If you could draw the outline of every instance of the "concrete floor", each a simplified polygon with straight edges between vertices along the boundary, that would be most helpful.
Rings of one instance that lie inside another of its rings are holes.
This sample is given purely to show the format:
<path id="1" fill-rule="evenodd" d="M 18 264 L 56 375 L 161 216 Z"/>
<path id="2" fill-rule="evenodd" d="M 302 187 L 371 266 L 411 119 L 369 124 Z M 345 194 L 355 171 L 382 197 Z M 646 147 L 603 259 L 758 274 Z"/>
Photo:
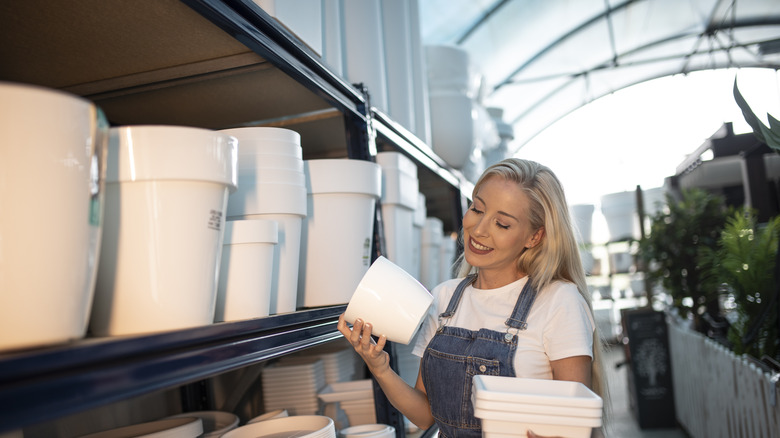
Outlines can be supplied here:
<path id="1" fill-rule="evenodd" d="M 624 361 L 625 357 L 623 347 L 615 345 L 609 348 L 605 358 L 605 363 L 611 399 L 612 417 L 607 426 L 607 438 L 690 438 L 681 428 L 667 429 L 640 429 L 630 407 L 627 374 L 629 368 L 625 366 L 616 369 L 615 365 Z"/>

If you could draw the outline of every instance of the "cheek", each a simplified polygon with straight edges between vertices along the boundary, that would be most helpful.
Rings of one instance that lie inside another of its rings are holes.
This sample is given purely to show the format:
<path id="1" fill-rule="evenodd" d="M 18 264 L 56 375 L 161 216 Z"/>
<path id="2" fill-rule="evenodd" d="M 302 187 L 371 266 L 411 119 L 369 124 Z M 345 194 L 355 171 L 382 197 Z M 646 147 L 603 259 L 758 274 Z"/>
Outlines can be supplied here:
<path id="1" fill-rule="evenodd" d="M 475 217 L 476 216 L 471 210 L 467 210 L 467 211 L 464 215 L 462 221 L 462 226 L 465 231 L 468 228 L 473 227 L 475 222 L 476 222 Z"/>

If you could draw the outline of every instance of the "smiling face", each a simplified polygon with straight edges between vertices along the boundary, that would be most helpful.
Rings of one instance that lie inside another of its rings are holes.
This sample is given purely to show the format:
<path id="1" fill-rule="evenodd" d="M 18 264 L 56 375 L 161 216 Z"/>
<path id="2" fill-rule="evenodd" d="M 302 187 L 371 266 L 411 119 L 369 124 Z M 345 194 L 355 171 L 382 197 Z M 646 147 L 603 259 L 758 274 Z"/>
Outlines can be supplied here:
<path id="1" fill-rule="evenodd" d="M 536 230 L 532 229 L 528 216 L 530 202 L 527 196 L 519 185 L 500 176 L 491 176 L 480 186 L 479 190 L 474 196 L 474 201 L 464 216 L 463 221 L 464 253 L 466 261 L 472 266 L 479 268 L 480 275 L 492 279 L 491 283 L 497 282 L 507 284 L 525 275 L 517 270 L 517 260 L 524 249 L 538 244 L 543 235 L 542 229 Z"/>

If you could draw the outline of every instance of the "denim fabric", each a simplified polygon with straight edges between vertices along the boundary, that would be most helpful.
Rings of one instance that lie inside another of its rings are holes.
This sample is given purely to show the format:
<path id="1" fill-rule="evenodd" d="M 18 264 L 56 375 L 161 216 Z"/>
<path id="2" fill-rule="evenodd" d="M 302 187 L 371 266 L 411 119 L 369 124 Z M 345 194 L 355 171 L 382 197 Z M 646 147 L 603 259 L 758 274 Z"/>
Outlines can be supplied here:
<path id="1" fill-rule="evenodd" d="M 485 329 L 474 331 L 458 327 L 441 326 L 430 342 L 423 356 L 421 366 L 422 377 L 431 406 L 432 413 L 439 428 L 440 435 L 447 438 L 473 437 L 478 438 L 482 436 L 480 419 L 475 418 L 471 401 L 473 376 L 479 374 L 485 375 L 514 376 L 514 358 L 517 345 L 517 335 L 510 332 L 509 329 L 524 330 L 527 326 L 525 322 L 537 292 L 531 287 L 529 278 L 507 323 L 507 332 L 501 332 Z M 474 281 L 475 277 L 471 276 L 463 280 L 458 286 L 451 299 L 445 312 L 440 315 L 440 320 L 452 317 L 465 288 Z"/>

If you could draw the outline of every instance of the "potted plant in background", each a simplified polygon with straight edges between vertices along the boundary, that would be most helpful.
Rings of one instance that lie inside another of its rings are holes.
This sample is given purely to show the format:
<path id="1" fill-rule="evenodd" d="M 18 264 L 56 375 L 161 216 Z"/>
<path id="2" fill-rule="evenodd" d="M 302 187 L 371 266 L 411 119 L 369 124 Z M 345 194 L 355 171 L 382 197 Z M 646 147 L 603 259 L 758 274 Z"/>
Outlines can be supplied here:
<path id="1" fill-rule="evenodd" d="M 734 307 L 732 311 L 727 313 L 730 324 L 728 335 L 729 346 L 737 355 L 748 354 L 758 359 L 765 355 L 778 361 L 778 335 L 777 314 L 774 310 L 775 267 L 778 242 L 780 235 L 780 217 L 774 217 L 764 224 L 757 224 L 755 211 L 739 209 L 729 218 L 722 232 L 716 249 L 704 248 L 700 256 L 704 264 L 704 272 L 710 283 L 714 282 L 733 299 Z"/>
<path id="2" fill-rule="evenodd" d="M 671 304 L 681 318 L 692 319 L 695 330 L 705 333 L 722 318 L 717 289 L 702 281 L 702 268 L 699 254 L 701 248 L 715 249 L 728 214 L 724 198 L 699 189 L 682 190 L 681 200 L 676 200 L 667 194 L 668 211 L 658 211 L 651 219 L 650 233 L 639 241 L 639 256 L 645 267 L 648 281 L 652 284 L 659 284 L 671 295 Z"/>

